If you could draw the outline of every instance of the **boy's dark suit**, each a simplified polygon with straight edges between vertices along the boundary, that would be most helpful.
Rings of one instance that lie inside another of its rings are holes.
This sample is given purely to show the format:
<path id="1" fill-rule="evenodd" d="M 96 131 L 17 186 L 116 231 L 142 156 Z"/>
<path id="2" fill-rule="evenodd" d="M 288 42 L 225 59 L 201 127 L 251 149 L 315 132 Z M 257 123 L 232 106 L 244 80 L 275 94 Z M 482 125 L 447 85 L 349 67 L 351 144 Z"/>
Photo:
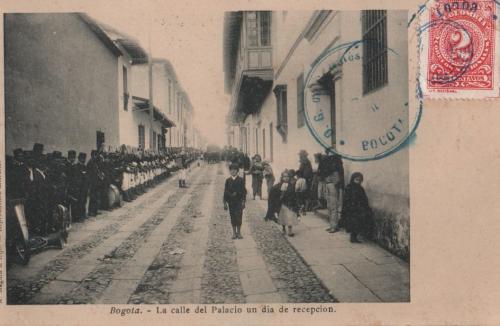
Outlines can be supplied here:
<path id="1" fill-rule="evenodd" d="M 228 204 L 231 220 L 231 224 L 234 226 L 241 226 L 242 222 L 243 203 L 246 199 L 247 192 L 245 186 L 243 178 L 239 176 L 235 178 L 229 177 L 225 183 L 224 196 L 223 201 Z"/>

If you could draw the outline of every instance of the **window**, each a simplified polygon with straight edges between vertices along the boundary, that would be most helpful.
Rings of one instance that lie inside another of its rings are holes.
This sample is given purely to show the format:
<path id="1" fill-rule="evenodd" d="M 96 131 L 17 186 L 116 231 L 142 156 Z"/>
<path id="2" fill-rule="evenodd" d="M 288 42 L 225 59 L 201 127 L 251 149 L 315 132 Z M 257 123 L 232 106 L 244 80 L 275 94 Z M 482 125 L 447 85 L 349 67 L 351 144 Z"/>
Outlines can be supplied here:
<path id="1" fill-rule="evenodd" d="M 170 115 L 172 112 L 172 83 L 170 79 L 168 81 L 168 108 Z"/>
<path id="2" fill-rule="evenodd" d="M 158 151 L 159 151 L 165 147 L 164 144 L 164 136 L 163 136 L 159 134 L 157 136 L 157 146 Z"/>
<path id="3" fill-rule="evenodd" d="M 256 154 L 259 154 L 258 137 L 258 128 L 255 128 L 255 150 Z"/>
<path id="4" fill-rule="evenodd" d="M 270 160 L 272 163 L 273 159 L 273 123 L 270 123 L 269 127 L 269 131 L 270 147 Z"/>
<path id="5" fill-rule="evenodd" d="M 262 155 L 265 159 L 266 157 L 266 142 L 265 131 L 265 127 L 262 131 L 262 140 L 263 148 Z"/>
<path id="6" fill-rule="evenodd" d="M 126 66 L 123 66 L 123 71 L 122 75 L 123 79 L 123 108 L 126 112 L 128 109 L 128 102 L 129 98 L 128 89 L 128 75 Z"/>
<path id="7" fill-rule="evenodd" d="M 251 141 L 250 127 L 247 126 L 247 133 L 246 142 L 247 154 L 249 154 L 248 151 L 249 151 L 248 142 Z"/>
<path id="8" fill-rule="evenodd" d="M 387 44 L 387 33 L 386 10 L 367 10 L 362 12 L 362 24 L 363 46 L 363 95 L 381 87 L 388 83 Z"/>
<path id="9" fill-rule="evenodd" d="M 145 128 L 143 125 L 139 125 L 138 128 L 138 141 L 139 139 L 138 145 L 140 149 L 145 149 Z"/>
<path id="10" fill-rule="evenodd" d="M 153 144 L 152 149 L 155 150 L 157 145 L 157 134 L 154 130 L 153 132 L 152 141 Z"/>
<path id="11" fill-rule="evenodd" d="M 304 100 L 304 76 L 302 73 L 297 79 L 297 127 L 300 128 L 304 126 L 305 124 Z"/>
<path id="12" fill-rule="evenodd" d="M 263 46 L 271 46 L 271 11 L 251 11 L 247 13 L 246 20 L 247 34 L 248 46 L 252 47 Z"/>
<path id="13" fill-rule="evenodd" d="M 286 142 L 287 130 L 287 85 L 277 85 L 273 90 L 275 94 L 277 103 L 277 124 L 276 128 L 282 137 L 283 142 Z"/>
<path id="14" fill-rule="evenodd" d="M 105 136 L 104 132 L 98 131 L 96 131 L 96 145 L 97 150 L 100 150 L 102 145 L 105 144 Z"/>
<path id="15" fill-rule="evenodd" d="M 177 100 L 177 120 L 180 121 L 181 111 L 181 102 L 182 98 L 181 98 L 178 93 Z"/>
<path id="16" fill-rule="evenodd" d="M 258 42 L 257 35 L 258 37 L 257 30 L 257 13 L 255 12 L 249 12 L 247 15 L 247 31 L 248 45 L 251 46 L 258 46 Z"/>
<path id="17" fill-rule="evenodd" d="M 270 31 L 271 17 L 271 13 L 268 11 L 264 11 L 259 13 L 260 19 L 260 34 L 261 46 L 269 46 L 271 42 L 270 43 L 271 36 Z"/>

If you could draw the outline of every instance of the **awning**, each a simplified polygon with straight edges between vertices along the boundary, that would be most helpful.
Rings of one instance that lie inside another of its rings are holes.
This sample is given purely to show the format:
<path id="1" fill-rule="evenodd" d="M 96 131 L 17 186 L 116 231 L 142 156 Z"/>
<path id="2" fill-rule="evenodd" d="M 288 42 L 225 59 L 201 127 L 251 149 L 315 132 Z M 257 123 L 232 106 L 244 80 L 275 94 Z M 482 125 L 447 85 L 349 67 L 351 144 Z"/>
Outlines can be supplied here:
<path id="1" fill-rule="evenodd" d="M 164 114 L 155 106 L 153 111 L 154 113 L 154 121 L 157 121 L 161 123 L 164 127 L 168 128 L 175 127 L 175 123 L 171 120 Z M 133 111 L 141 111 L 147 113 L 145 114 L 149 114 L 149 100 L 147 99 L 136 96 L 132 96 L 134 107 Z"/>

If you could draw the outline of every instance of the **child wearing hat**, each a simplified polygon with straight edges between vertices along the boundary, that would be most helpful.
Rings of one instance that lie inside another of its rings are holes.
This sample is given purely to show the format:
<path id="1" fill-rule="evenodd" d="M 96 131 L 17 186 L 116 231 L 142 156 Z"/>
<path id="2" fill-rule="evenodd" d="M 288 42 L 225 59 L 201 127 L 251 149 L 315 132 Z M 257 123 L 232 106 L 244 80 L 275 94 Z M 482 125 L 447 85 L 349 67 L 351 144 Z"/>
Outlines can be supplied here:
<path id="1" fill-rule="evenodd" d="M 243 178 L 238 175 L 239 167 L 238 165 L 233 163 L 229 166 L 230 176 L 226 179 L 223 198 L 224 209 L 229 210 L 232 228 L 233 230 L 233 235 L 232 239 L 242 239 L 241 232 L 242 219 L 243 209 L 245 208 L 245 204 L 247 192 Z"/>

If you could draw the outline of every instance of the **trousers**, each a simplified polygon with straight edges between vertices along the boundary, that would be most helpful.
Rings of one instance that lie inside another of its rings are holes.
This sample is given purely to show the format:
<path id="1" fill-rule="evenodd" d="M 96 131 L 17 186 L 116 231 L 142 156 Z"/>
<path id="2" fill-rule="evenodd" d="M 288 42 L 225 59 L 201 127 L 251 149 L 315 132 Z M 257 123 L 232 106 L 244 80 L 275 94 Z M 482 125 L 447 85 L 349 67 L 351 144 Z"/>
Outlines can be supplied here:
<path id="1" fill-rule="evenodd" d="M 340 193 L 336 188 L 334 183 L 326 183 L 326 189 L 325 193 L 329 218 L 330 228 L 337 228 L 340 218 Z"/>

